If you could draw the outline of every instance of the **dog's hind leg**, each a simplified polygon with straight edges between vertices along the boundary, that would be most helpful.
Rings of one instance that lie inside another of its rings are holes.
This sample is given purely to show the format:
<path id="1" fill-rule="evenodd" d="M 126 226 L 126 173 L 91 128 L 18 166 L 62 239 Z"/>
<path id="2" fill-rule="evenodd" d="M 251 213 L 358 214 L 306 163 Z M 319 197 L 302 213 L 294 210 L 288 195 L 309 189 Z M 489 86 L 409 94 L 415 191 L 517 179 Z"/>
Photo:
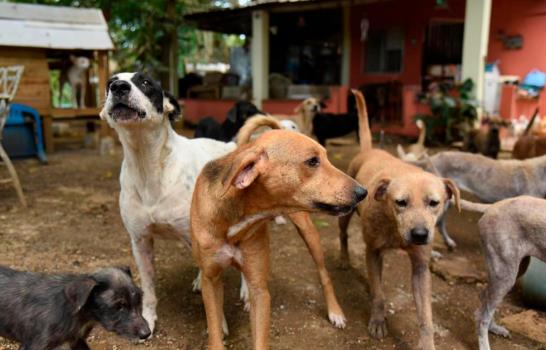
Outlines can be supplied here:
<path id="1" fill-rule="evenodd" d="M 299 212 L 301 213 L 290 214 L 290 218 L 296 226 L 298 232 L 306 244 L 316 265 L 326 301 L 328 312 L 328 316 L 331 323 L 338 328 L 345 328 L 346 324 L 346 319 L 342 310 L 337 300 L 329 274 L 325 266 L 324 255 L 320 240 L 320 236 L 308 213 Z"/>
<path id="2" fill-rule="evenodd" d="M 151 332 L 153 334 L 157 317 L 156 311 L 157 301 L 155 290 L 155 285 L 154 281 L 155 277 L 153 243 L 153 238 L 150 236 L 131 235 L 132 239 L 132 248 L 134 257 L 139 271 L 143 293 L 143 308 L 142 315 L 147 322 Z"/>
<path id="3" fill-rule="evenodd" d="M 503 263 L 505 259 L 492 254 L 486 249 L 486 259 L 488 263 L 489 271 L 489 278 L 487 288 L 482 292 L 481 299 L 481 305 L 476 314 L 479 340 L 479 350 L 490 350 L 488 333 L 490 331 L 495 334 L 505 337 L 509 337 L 510 333 L 503 327 L 496 324 L 493 320 L 495 309 L 514 285 L 516 280 L 518 266 L 508 266 Z"/>
<path id="4" fill-rule="evenodd" d="M 353 211 L 347 215 L 343 216 L 338 219 L 339 231 L 340 231 L 339 235 L 340 243 L 340 268 L 344 269 L 348 269 L 350 266 L 350 260 L 348 248 L 348 227 L 352 216 L 354 212 Z"/>

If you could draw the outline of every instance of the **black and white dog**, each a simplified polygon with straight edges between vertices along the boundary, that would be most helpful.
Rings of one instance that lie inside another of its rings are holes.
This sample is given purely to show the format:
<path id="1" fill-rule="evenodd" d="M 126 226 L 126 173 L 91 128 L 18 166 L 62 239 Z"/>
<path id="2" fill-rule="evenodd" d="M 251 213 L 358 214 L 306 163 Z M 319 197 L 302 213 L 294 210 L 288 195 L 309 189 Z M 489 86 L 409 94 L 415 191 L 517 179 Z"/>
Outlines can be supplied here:
<path id="1" fill-rule="evenodd" d="M 263 114 L 254 104 L 244 101 L 239 101 L 228 111 L 226 120 L 221 124 L 211 117 L 206 117 L 200 120 L 196 128 L 194 138 L 209 138 L 225 142 L 233 141 L 233 139 L 249 117 L 259 114 Z"/>
<path id="2" fill-rule="evenodd" d="M 358 131 L 358 117 L 356 113 L 339 114 L 325 113 L 317 113 L 313 120 L 313 133 L 316 137 L 319 143 L 324 146 L 327 139 L 345 136 L 346 135 L 354 131 Z"/>
<path id="3" fill-rule="evenodd" d="M 150 329 L 141 314 L 141 290 L 134 285 L 129 268 L 106 268 L 92 274 L 81 275 L 75 274 L 66 274 L 48 275 L 39 273 L 21 272 L 0 266 L 0 336 L 20 342 L 22 350 L 52 350 L 67 344 L 70 349 L 79 350 L 89 349 L 85 339 L 96 324 L 102 325 L 105 329 L 134 340 L 146 339 L 150 334 Z"/>

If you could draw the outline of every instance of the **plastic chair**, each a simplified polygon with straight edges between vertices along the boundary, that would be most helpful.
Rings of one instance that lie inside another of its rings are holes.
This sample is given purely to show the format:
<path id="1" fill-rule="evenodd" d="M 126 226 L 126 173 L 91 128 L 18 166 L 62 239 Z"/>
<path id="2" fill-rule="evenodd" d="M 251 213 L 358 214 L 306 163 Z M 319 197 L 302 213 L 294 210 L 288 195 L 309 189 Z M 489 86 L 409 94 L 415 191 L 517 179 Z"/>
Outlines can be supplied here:
<path id="1" fill-rule="evenodd" d="M 16 93 L 24 68 L 23 66 L 13 66 L 9 67 L 0 67 L 0 158 L 6 166 L 11 177 L 7 179 L 0 179 L 0 183 L 12 183 L 16 191 L 20 201 L 23 207 L 26 207 L 27 205 L 17 173 L 10 159 L 2 146 L 2 139 L 3 131 L 10 109 L 9 103 L 12 101 Z"/>

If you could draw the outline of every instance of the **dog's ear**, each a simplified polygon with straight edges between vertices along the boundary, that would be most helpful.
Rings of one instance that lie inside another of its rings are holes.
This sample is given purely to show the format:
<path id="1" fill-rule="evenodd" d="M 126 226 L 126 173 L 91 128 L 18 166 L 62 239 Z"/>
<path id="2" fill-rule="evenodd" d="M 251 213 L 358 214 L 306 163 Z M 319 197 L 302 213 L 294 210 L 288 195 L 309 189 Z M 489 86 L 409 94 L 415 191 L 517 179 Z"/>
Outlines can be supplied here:
<path id="1" fill-rule="evenodd" d="M 98 283 L 93 279 L 88 277 L 89 278 L 79 279 L 71 282 L 65 286 L 64 291 L 67 298 L 74 308 L 74 314 L 78 313 L 86 303 L 93 289 Z"/>
<path id="2" fill-rule="evenodd" d="M 460 202 L 460 192 L 454 181 L 450 179 L 445 178 L 443 180 L 445 187 L 447 198 L 449 201 L 453 196 L 454 198 L 455 204 L 459 212 L 461 211 Z"/>
<path id="3" fill-rule="evenodd" d="M 171 93 L 164 91 L 163 94 L 164 96 L 163 101 L 164 113 L 167 113 L 168 118 L 172 121 L 174 121 L 178 119 L 181 115 L 181 108 L 176 99 Z"/>
<path id="4" fill-rule="evenodd" d="M 389 184 L 390 184 L 391 180 L 386 178 L 380 180 L 374 192 L 374 199 L 378 201 L 382 201 L 385 200 Z"/>
<path id="5" fill-rule="evenodd" d="M 268 156 L 264 149 L 254 150 L 256 149 L 250 149 L 241 154 L 240 157 L 236 158 L 229 172 L 222 182 L 223 188 L 222 197 L 226 194 L 229 189 L 233 186 L 238 189 L 244 189 L 250 186 L 260 174 L 265 164 L 268 160 Z"/>
<path id="6" fill-rule="evenodd" d="M 133 278 L 130 267 L 128 266 L 121 266 L 117 267 L 117 268 L 126 274 L 130 277 Z"/>

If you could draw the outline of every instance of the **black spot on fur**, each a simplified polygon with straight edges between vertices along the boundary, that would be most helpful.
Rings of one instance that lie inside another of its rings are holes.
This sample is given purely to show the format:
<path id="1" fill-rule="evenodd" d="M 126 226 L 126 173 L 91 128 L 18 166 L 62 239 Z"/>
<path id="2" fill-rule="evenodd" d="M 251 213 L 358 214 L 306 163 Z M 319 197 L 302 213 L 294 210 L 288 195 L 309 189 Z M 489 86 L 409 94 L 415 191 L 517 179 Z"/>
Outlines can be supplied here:
<path id="1" fill-rule="evenodd" d="M 209 182 L 209 183 L 213 183 L 217 182 L 220 178 L 220 174 L 221 175 L 224 168 L 219 162 L 215 161 L 210 161 L 212 162 L 207 163 L 203 169 L 203 173 Z"/>
<path id="2" fill-rule="evenodd" d="M 163 91 L 159 82 L 155 81 L 145 74 L 137 71 L 131 79 L 133 83 L 144 95 L 148 97 L 154 107 L 159 113 L 163 113 Z"/>

